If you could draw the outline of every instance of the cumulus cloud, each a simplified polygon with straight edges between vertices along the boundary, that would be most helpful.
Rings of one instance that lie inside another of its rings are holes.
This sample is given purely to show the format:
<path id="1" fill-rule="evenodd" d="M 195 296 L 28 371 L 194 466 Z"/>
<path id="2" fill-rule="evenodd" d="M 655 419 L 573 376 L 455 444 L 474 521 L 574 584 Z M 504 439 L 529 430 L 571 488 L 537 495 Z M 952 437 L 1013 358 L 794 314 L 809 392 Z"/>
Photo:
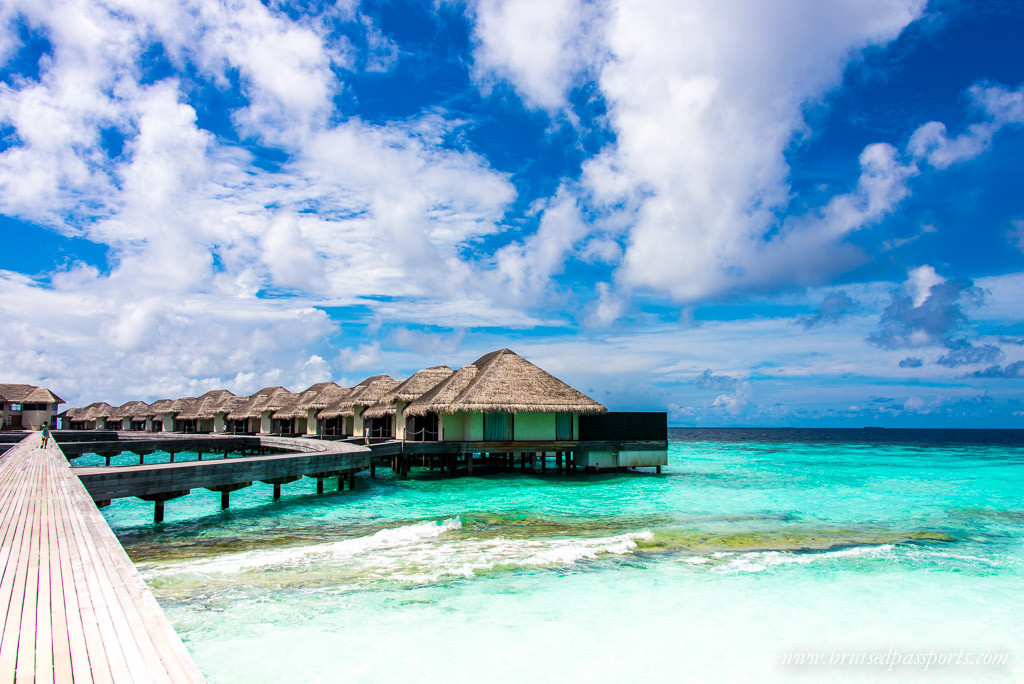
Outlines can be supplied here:
<path id="1" fill-rule="evenodd" d="M 868 337 L 869 343 L 882 348 L 892 349 L 943 344 L 951 344 L 952 337 L 968 320 L 964 307 L 980 305 L 984 299 L 984 291 L 968 279 L 948 280 L 938 278 L 931 267 L 923 267 L 913 271 L 905 283 L 891 293 L 891 302 L 882 313 L 878 330 Z"/>
<path id="2" fill-rule="evenodd" d="M 862 176 L 855 191 L 802 222 L 794 222 L 772 239 L 776 213 L 789 199 L 784 151 L 804 129 L 803 108 L 839 81 L 848 58 L 861 48 L 890 41 L 921 11 L 922 3 L 845 3 L 824 8 L 804 3 L 749 4 L 745 3 L 623 3 L 615 6 L 602 32 L 609 55 L 598 78 L 617 140 L 585 165 L 585 180 L 597 204 L 625 207 L 633 219 L 620 276 L 623 283 L 667 291 L 680 300 L 694 300 L 737 288 L 796 281 L 804 284 L 860 261 L 856 250 L 840 248 L 836 239 L 885 213 L 904 192 L 904 179 L 914 171 L 900 163 L 889 146 L 868 147 L 861 156 Z"/>
<path id="3" fill-rule="evenodd" d="M 710 369 L 706 369 L 699 377 L 692 381 L 694 385 L 701 389 L 720 391 L 728 391 L 733 389 L 737 385 L 738 380 L 731 376 L 714 374 Z"/>
<path id="4" fill-rule="evenodd" d="M 975 365 L 994 362 L 1001 360 L 1004 354 L 999 347 L 989 344 L 976 345 L 964 339 L 954 339 L 946 342 L 947 351 L 936 360 L 937 364 L 951 368 L 966 365 Z"/>
<path id="5" fill-rule="evenodd" d="M 860 305 L 844 292 L 836 292 L 826 295 L 819 309 L 814 313 L 800 318 L 799 322 L 807 329 L 830 323 L 835 323 L 859 310 Z"/>
<path id="6" fill-rule="evenodd" d="M 1012 90 L 1000 85 L 985 85 L 976 84 L 969 89 L 968 94 L 973 106 L 985 116 L 985 121 L 969 125 L 965 132 L 953 138 L 948 137 L 946 127 L 942 122 L 933 121 L 923 125 L 916 130 L 909 141 L 908 150 L 915 158 L 925 160 L 934 167 L 943 169 L 957 163 L 977 157 L 989 147 L 995 134 L 1005 126 L 1024 123 L 1024 86 Z"/>
<path id="7" fill-rule="evenodd" d="M 571 0 L 480 0 L 470 5 L 475 18 L 474 31 L 476 46 L 474 53 L 474 77 L 487 88 L 500 79 L 509 81 L 528 105 L 554 112 L 567 106 L 567 94 L 581 73 L 593 67 L 599 49 L 598 43 L 587 36 L 587 28 L 600 10 L 602 4 Z"/>
<path id="8" fill-rule="evenodd" d="M 976 371 L 970 374 L 970 377 L 983 378 L 1024 378 L 1024 361 L 1016 361 L 1005 366 L 993 365 L 981 370 Z"/>
<path id="9" fill-rule="evenodd" d="M 903 359 L 899 361 L 899 367 L 904 368 L 920 368 L 923 364 L 923 360 L 919 357 L 914 357 L 910 356 Z"/>

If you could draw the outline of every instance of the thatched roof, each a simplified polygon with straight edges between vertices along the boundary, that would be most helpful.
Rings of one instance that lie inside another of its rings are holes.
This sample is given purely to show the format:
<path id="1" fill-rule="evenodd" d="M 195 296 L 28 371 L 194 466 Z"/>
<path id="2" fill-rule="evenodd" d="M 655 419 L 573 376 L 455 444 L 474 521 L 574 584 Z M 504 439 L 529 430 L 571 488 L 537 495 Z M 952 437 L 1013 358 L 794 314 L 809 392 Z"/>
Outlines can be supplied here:
<path id="1" fill-rule="evenodd" d="M 148 406 L 144 401 L 129 401 L 114 409 L 108 417 L 114 419 L 132 418 L 137 412 L 146 412 Z"/>
<path id="2" fill-rule="evenodd" d="M 239 420 L 254 418 L 260 418 L 264 411 L 276 411 L 294 400 L 294 395 L 284 387 L 274 386 L 264 388 L 249 396 L 244 404 L 231 410 L 227 415 L 228 419 Z"/>
<path id="3" fill-rule="evenodd" d="M 413 402 L 405 410 L 405 415 L 413 416 L 431 413 L 451 413 L 462 411 L 523 413 L 528 412 L 593 414 L 607 412 L 605 407 L 508 349 L 503 349 L 486 354 L 469 366 L 464 367 Z"/>
<path id="4" fill-rule="evenodd" d="M 248 396 L 232 396 L 226 398 L 217 409 L 217 413 L 224 413 L 225 420 L 234 412 L 247 406 L 250 400 Z"/>
<path id="5" fill-rule="evenodd" d="M 396 413 L 396 405 L 397 401 L 411 402 L 419 397 L 453 374 L 453 370 L 447 366 L 441 365 L 420 370 L 385 394 L 376 402 L 362 413 L 363 418 L 379 418 Z"/>
<path id="6" fill-rule="evenodd" d="M 118 409 L 105 402 L 95 402 L 85 407 L 68 409 L 64 414 L 67 419 L 76 422 L 101 419 L 109 417 Z"/>
<path id="7" fill-rule="evenodd" d="M 178 413 L 177 418 L 185 420 L 204 419 L 209 419 L 214 417 L 216 413 L 220 410 L 222 405 L 235 395 L 228 390 L 220 389 L 210 391 L 197 398 L 189 404 L 187 408 Z"/>
<path id="8" fill-rule="evenodd" d="M 28 384 L 6 383 L 8 384 L 0 384 L 0 400 L 16 403 L 55 403 L 62 404 L 66 402 L 47 389 Z"/>
<path id="9" fill-rule="evenodd" d="M 167 399 L 161 399 L 151 403 L 147 409 L 138 411 L 131 416 L 136 419 L 140 419 L 153 417 L 171 412 L 175 400 Z"/>
<path id="10" fill-rule="evenodd" d="M 294 397 L 293 401 L 287 404 L 273 414 L 273 418 L 287 419 L 307 416 L 307 410 L 324 408 L 334 401 L 346 395 L 350 391 L 332 382 L 323 382 L 314 384 Z"/>
<path id="11" fill-rule="evenodd" d="M 329 406 L 317 415 L 321 418 L 331 418 L 354 415 L 357 406 L 369 406 L 374 404 L 384 395 L 396 387 L 400 382 L 387 375 L 383 374 L 367 378 L 350 391 L 347 396 Z"/>
<path id="12" fill-rule="evenodd" d="M 184 397 L 173 400 L 167 411 L 169 413 L 180 414 L 191 410 L 194 406 L 197 400 L 197 397 Z"/>

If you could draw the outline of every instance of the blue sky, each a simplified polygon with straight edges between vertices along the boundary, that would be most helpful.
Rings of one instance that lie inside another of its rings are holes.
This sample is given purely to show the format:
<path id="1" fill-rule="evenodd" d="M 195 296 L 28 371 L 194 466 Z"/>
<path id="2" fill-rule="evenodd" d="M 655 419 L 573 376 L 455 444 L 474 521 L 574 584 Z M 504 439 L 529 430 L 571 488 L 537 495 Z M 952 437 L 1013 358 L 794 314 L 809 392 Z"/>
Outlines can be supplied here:
<path id="1" fill-rule="evenodd" d="M 616 410 L 667 410 L 675 425 L 1024 426 L 1024 47 L 1024 11 L 1018 3 L 897 0 L 808 3 L 510 0 L 410 2 L 69 2 L 7 2 L 0 11 L 0 288 L 0 356 L 7 380 L 45 383 L 74 404 L 186 395 L 224 386 L 239 394 L 277 383 L 296 390 L 326 378 L 350 385 L 380 370 L 400 378 L 430 364 L 462 365 L 495 348 L 509 346 Z"/>

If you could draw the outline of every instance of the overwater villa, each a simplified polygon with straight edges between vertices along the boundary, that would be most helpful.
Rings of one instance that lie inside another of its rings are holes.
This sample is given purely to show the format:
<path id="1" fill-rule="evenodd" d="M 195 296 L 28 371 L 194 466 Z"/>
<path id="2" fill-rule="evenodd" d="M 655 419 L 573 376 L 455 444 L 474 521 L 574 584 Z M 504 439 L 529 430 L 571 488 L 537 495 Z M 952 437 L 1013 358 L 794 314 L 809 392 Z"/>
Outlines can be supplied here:
<path id="1" fill-rule="evenodd" d="M 275 430 L 273 414 L 294 402 L 296 396 L 283 387 L 277 386 L 263 388 L 249 397 L 246 402 L 234 408 L 227 414 L 226 419 L 232 427 L 232 432 L 250 434 L 264 434 L 279 433 L 280 429 Z"/>
<path id="2" fill-rule="evenodd" d="M 224 417 L 226 411 L 222 408 L 232 399 L 237 397 L 228 390 L 219 389 L 210 391 L 191 401 L 180 411 L 175 415 L 176 431 L 191 433 L 199 433 L 226 432 Z M 176 406 L 172 405 L 172 411 Z"/>
<path id="3" fill-rule="evenodd" d="M 426 434 L 431 434 L 436 423 L 437 439 L 443 441 L 502 441 L 543 440 L 564 441 L 576 439 L 579 416 L 606 413 L 606 408 L 508 349 L 502 349 L 485 355 L 472 364 L 464 366 L 407 406 L 404 413 L 407 418 L 420 418 Z"/>
<path id="4" fill-rule="evenodd" d="M 420 440 L 430 439 L 431 435 L 426 434 L 423 425 L 410 430 L 404 411 L 406 406 L 451 376 L 455 372 L 446 365 L 422 369 L 386 393 L 375 403 L 363 411 L 362 416 L 363 421 L 368 424 L 368 434 L 372 437 L 382 437 L 399 439 Z M 436 428 L 432 435 L 433 440 L 437 438 Z"/>
<path id="5" fill-rule="evenodd" d="M 399 382 L 387 375 L 382 374 L 369 377 L 350 390 L 343 398 L 335 402 L 320 412 L 319 416 L 324 424 L 324 430 L 329 424 L 333 430 L 342 430 L 337 434 L 360 437 L 365 435 L 364 426 L 362 415 L 364 410 L 375 403 L 382 397 L 397 386 Z"/>
<path id="6" fill-rule="evenodd" d="M 57 423 L 59 405 L 66 402 L 48 389 L 28 384 L 0 384 L 0 429 L 39 429 L 44 423 L 54 427 Z"/>
<path id="7" fill-rule="evenodd" d="M 95 402 L 85 407 L 68 409 L 63 416 L 71 429 L 85 430 L 94 429 L 100 430 L 107 429 L 107 418 L 116 408 L 106 402 Z"/>
<path id="8" fill-rule="evenodd" d="M 317 417 L 318 413 L 340 398 L 347 395 L 351 391 L 332 382 L 322 382 L 313 385 L 294 397 L 292 401 L 273 414 L 273 418 L 281 421 L 281 432 L 285 434 L 314 435 L 318 433 Z"/>
<path id="9" fill-rule="evenodd" d="M 137 412 L 146 410 L 148 406 L 145 402 L 135 400 L 126 402 L 120 406 L 115 408 L 110 411 L 106 421 L 108 429 L 122 430 L 127 431 L 137 431 L 145 429 L 145 420 L 137 421 L 133 419 L 133 415 Z"/>

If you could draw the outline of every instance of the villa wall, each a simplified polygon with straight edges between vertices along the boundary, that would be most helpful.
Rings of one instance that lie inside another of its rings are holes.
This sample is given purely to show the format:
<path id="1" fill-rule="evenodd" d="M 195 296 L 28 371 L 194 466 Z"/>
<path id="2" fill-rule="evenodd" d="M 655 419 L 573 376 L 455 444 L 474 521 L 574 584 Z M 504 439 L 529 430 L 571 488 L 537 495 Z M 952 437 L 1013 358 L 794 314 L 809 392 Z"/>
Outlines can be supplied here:
<path id="1" fill-rule="evenodd" d="M 56 414 L 50 410 L 30 410 L 28 411 L 22 411 L 22 427 L 26 429 L 31 429 L 36 430 L 41 428 L 44 423 L 48 423 L 51 427 L 55 424 Z"/>
<path id="2" fill-rule="evenodd" d="M 554 440 L 556 435 L 555 431 L 556 419 L 554 413 L 519 413 L 514 415 L 513 432 L 514 440 Z"/>

